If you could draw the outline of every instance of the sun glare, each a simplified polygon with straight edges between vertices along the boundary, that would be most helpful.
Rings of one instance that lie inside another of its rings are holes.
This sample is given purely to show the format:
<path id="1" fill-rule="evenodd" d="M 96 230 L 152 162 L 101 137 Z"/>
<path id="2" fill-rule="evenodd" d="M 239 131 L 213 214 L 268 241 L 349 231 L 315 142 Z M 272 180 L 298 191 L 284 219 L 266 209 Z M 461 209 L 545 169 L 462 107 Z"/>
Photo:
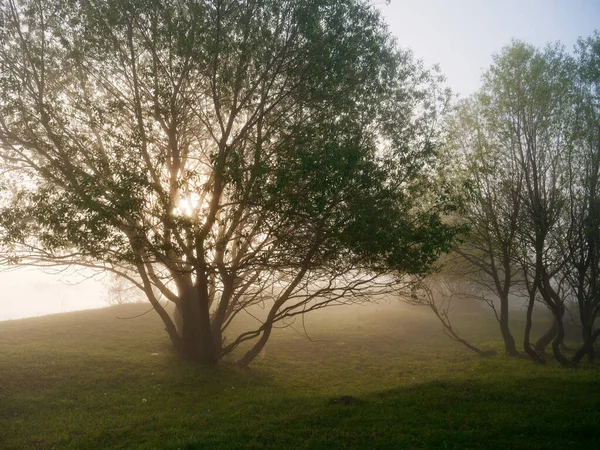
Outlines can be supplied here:
<path id="1" fill-rule="evenodd" d="M 176 207 L 173 211 L 173 215 L 181 217 L 192 218 L 197 217 L 197 216 L 204 205 L 202 204 L 200 195 L 196 193 L 192 193 L 180 199 Z"/>

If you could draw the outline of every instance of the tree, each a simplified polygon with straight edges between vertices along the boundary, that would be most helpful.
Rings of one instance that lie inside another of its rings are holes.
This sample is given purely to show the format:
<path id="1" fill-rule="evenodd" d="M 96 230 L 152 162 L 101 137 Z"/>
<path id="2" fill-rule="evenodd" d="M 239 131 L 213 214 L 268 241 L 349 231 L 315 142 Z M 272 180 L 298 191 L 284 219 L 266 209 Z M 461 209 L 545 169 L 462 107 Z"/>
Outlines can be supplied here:
<path id="1" fill-rule="evenodd" d="M 480 271 L 475 273 L 481 283 L 488 279 L 500 297 L 514 284 L 526 287 L 528 299 L 524 346 L 528 354 L 537 362 L 544 362 L 544 350 L 551 342 L 555 357 L 564 365 L 577 364 L 587 353 L 589 360 L 594 360 L 594 343 L 600 333 L 594 327 L 600 308 L 598 292 L 600 229 L 600 209 L 598 202 L 600 174 L 598 120 L 598 35 L 579 42 L 575 59 L 557 45 L 547 47 L 542 51 L 516 40 L 493 59 L 494 63 L 484 75 L 484 84 L 479 93 L 461 107 L 454 125 L 454 146 L 466 147 L 471 196 L 466 216 L 472 231 L 457 252 Z M 564 335 L 563 318 L 567 303 L 576 300 L 582 328 L 583 345 L 569 361 L 560 351 Z M 530 342 L 533 310 L 536 300 L 541 300 L 555 316 L 552 326 L 533 346 Z"/>
<path id="2" fill-rule="evenodd" d="M 567 196 L 565 172 L 568 144 L 566 131 L 571 112 L 572 59 L 558 46 L 549 46 L 542 51 L 519 41 L 515 41 L 494 58 L 494 63 L 484 75 L 482 87 L 462 121 L 470 127 L 460 136 L 466 136 L 471 165 L 473 198 L 469 205 L 468 219 L 473 231 L 464 248 L 457 251 L 484 274 L 501 300 L 500 324 L 508 349 L 515 351 L 508 328 L 508 292 L 516 283 L 525 285 L 529 297 L 524 344 L 525 349 L 532 358 L 542 362 L 544 349 L 551 340 L 555 357 L 564 364 L 568 362 L 559 349 L 564 336 L 563 318 L 565 309 L 563 270 L 568 260 L 564 245 L 568 240 L 569 225 L 564 216 Z M 553 313 L 555 320 L 549 331 L 532 348 L 530 340 L 533 307 L 538 296 Z"/>
<path id="3" fill-rule="evenodd" d="M 569 112 L 569 98 L 571 67 L 569 57 L 558 46 L 549 46 L 542 52 L 518 42 L 504 51 L 488 74 L 487 82 L 490 104 L 499 118 L 498 125 L 523 174 L 523 202 L 525 215 L 522 256 L 525 270 L 531 267 L 533 285 L 555 317 L 556 333 L 551 345 L 554 355 L 563 365 L 568 362 L 559 349 L 564 337 L 563 317 L 565 312 L 562 280 L 559 274 L 567 261 L 562 248 L 566 237 L 564 233 L 565 227 L 561 220 L 565 205 L 564 174 L 564 162 L 567 149 L 565 135 L 566 123 Z"/>
<path id="4" fill-rule="evenodd" d="M 105 281 L 106 287 L 106 293 L 104 297 L 107 304 L 112 305 L 120 305 L 132 303 L 142 303 L 145 299 L 145 295 L 133 284 L 126 279 L 114 273 L 110 273 Z"/>
<path id="5" fill-rule="evenodd" d="M 13 259 L 23 264 L 64 263 L 103 267 L 122 275 L 142 289 L 161 318 L 174 345 L 185 357 L 212 364 L 245 342 L 251 343 L 238 363 L 245 367 L 261 351 L 277 323 L 329 305 L 366 300 L 404 288 L 411 276 L 427 272 L 441 251 L 447 250 L 454 231 L 442 222 L 436 196 L 429 191 L 428 176 L 436 169 L 437 117 L 449 98 L 432 73 L 423 70 L 408 53 L 397 49 L 376 11 L 362 1 L 171 0 L 119 1 L 9 0 L 3 3 L 0 55 L 0 153 L 16 189 L 1 211 L 0 232 L 3 244 Z M 232 322 L 245 312 L 257 317 L 256 327 L 228 337 Z M 176 324 L 158 301 L 156 292 L 176 304 Z"/>
<path id="6" fill-rule="evenodd" d="M 573 79 L 575 87 L 573 115 L 574 119 L 570 125 L 570 140 L 572 144 L 568 156 L 567 176 L 569 189 L 569 197 L 567 219 L 570 225 L 568 244 L 569 263 L 564 267 L 564 276 L 571 293 L 576 300 L 582 329 L 583 345 L 573 358 L 576 363 L 587 354 L 589 361 L 593 362 L 595 358 L 594 342 L 600 334 L 599 330 L 594 330 L 594 324 L 600 312 L 600 117 L 600 33 L 579 42 L 577 49 L 577 68 L 576 75 Z"/>
<path id="7" fill-rule="evenodd" d="M 463 174 L 459 176 L 465 180 L 467 200 L 461 215 L 470 228 L 462 243 L 455 243 L 454 250 L 458 260 L 453 263 L 454 270 L 461 272 L 463 277 L 482 291 L 481 297 L 493 310 L 499 325 L 507 356 L 517 356 L 518 352 L 509 324 L 509 296 L 520 278 L 519 268 L 515 263 L 519 230 L 522 225 L 522 206 L 521 193 L 523 177 L 515 158 L 503 151 L 503 144 L 488 126 L 482 97 L 475 97 L 460 104 L 452 121 L 451 152 L 458 156 Z M 492 292 L 499 300 L 499 312 L 491 299 L 486 296 Z"/>

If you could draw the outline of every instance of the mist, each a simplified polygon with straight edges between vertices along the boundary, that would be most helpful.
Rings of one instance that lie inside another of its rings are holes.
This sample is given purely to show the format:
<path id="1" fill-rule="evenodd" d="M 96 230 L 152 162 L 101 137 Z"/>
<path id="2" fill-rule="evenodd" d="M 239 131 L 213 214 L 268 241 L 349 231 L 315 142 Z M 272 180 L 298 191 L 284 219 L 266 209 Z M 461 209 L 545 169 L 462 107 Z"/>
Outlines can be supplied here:
<path id="1" fill-rule="evenodd" d="M 71 311 L 100 308 L 108 305 L 106 301 L 107 287 L 104 281 L 69 274 L 48 274 L 32 268 L 6 271 L 0 271 L 0 286 L 2 287 L 0 295 L 0 321 L 45 315 Z"/>
<path id="2" fill-rule="evenodd" d="M 526 2 L 319 0 L 0 0 L 0 448 L 135 449 L 600 448 L 600 390 L 600 30 L 600 6 L 586 1 Z"/>

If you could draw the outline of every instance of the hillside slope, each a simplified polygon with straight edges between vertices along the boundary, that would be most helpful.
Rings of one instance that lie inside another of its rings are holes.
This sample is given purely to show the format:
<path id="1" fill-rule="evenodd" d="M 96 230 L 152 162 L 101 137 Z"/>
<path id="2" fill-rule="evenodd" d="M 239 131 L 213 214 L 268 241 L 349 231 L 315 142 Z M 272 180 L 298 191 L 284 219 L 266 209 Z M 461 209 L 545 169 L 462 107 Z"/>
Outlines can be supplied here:
<path id="1" fill-rule="evenodd" d="M 379 305 L 307 317 L 305 327 L 312 341 L 307 338 L 301 323 L 279 331 L 249 371 L 239 372 L 227 361 L 212 370 L 181 361 L 173 354 L 160 321 L 153 312 L 134 319 L 125 319 L 144 313 L 148 305 L 128 305 L 0 323 L 0 449 L 40 448 L 224 448 L 499 448 L 600 448 L 600 371 L 598 365 L 568 371 L 551 362 L 545 367 L 535 366 L 526 359 L 480 358 L 448 340 L 426 311 L 391 305 Z M 501 349 L 494 322 L 465 312 L 458 322 L 464 333 L 485 348 Z"/>

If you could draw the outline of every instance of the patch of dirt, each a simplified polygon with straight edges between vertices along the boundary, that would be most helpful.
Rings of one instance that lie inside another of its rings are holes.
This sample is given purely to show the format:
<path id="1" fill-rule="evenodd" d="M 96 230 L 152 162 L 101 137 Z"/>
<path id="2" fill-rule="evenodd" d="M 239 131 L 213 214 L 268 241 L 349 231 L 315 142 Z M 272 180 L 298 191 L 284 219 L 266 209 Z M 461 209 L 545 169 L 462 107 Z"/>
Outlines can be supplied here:
<path id="1" fill-rule="evenodd" d="M 331 404 L 347 406 L 358 403 L 358 399 L 353 396 L 347 395 L 331 399 Z"/>

